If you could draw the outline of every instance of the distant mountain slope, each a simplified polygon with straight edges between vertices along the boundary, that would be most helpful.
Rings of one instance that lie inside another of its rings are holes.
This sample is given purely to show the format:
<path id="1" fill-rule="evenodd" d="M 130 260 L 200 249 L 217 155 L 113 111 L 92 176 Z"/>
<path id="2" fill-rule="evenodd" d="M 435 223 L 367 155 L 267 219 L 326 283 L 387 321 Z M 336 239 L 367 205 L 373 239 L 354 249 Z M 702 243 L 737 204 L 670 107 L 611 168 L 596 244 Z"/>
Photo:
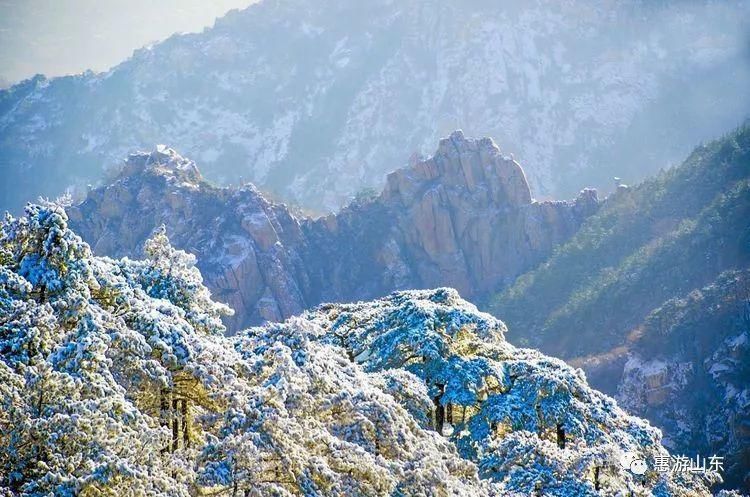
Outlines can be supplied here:
<path id="1" fill-rule="evenodd" d="M 226 338 L 219 317 L 228 309 L 212 300 L 191 255 L 173 248 L 162 230 L 148 241 L 146 260 L 98 258 L 67 225 L 66 213 L 57 205 L 31 205 L 22 219 L 4 218 L 0 227 L 0 496 L 82 495 L 237 496 L 357 496 L 598 497 L 645 496 L 708 497 L 717 472 L 675 474 L 655 471 L 653 461 L 670 456 L 660 443 L 661 433 L 641 419 L 626 414 L 611 398 L 589 388 L 579 371 L 531 349 L 517 349 L 504 340 L 505 324 L 462 300 L 453 289 L 399 292 L 385 299 L 348 305 L 327 305 L 286 322 L 251 329 Z M 643 474 L 630 471 L 633 457 L 649 462 Z"/>
<path id="2" fill-rule="evenodd" d="M 745 126 L 725 137 L 695 150 L 684 164 L 636 187 L 624 188 L 607 198 L 598 212 L 586 220 L 577 234 L 557 249 L 547 261 L 523 276 L 490 303 L 489 308 L 508 322 L 514 340 L 561 356 L 585 368 L 592 383 L 607 392 L 619 392 L 624 403 L 665 430 L 671 446 L 684 451 L 708 450 L 724 453 L 732 459 L 731 483 L 750 488 L 750 460 L 745 448 L 750 446 L 748 423 L 750 373 L 746 367 L 749 351 L 744 344 L 749 336 L 744 308 L 750 299 L 746 272 L 750 265 L 750 127 Z"/>
<path id="3" fill-rule="evenodd" d="M 750 1 L 641 2 L 581 0 L 490 1 L 386 0 L 265 0 L 242 11 L 229 14 L 203 33 L 177 36 L 138 52 L 110 72 L 52 79 L 35 78 L 0 93 L 0 209 L 16 208 L 40 194 L 57 195 L 72 183 L 80 186 L 101 180 L 103 165 L 114 164 L 131 152 L 165 142 L 201 163 L 205 177 L 220 184 L 248 179 L 263 189 L 316 209 L 339 207 L 364 186 L 381 187 L 385 173 L 405 163 L 412 152 L 429 153 L 437 139 L 460 127 L 473 136 L 495 136 L 526 165 L 536 197 L 571 197 L 582 184 L 608 188 L 614 175 L 634 181 L 684 156 L 692 146 L 742 122 L 750 109 L 750 68 L 746 41 L 750 12 Z"/>
<path id="4" fill-rule="evenodd" d="M 467 139 L 460 131 L 441 141 L 435 155 L 389 174 L 384 192 L 362 196 L 337 213 L 315 220 L 294 215 L 284 205 L 268 202 L 251 184 L 238 188 L 217 188 L 204 181 L 193 162 L 166 148 L 131 156 L 117 179 L 112 184 L 90 191 L 85 201 L 68 209 L 72 224 L 100 255 L 136 255 L 155 228 L 164 223 L 176 246 L 195 254 L 210 290 L 238 311 L 230 323 L 232 329 L 266 320 L 279 321 L 322 302 L 377 298 L 399 289 L 453 286 L 467 296 L 483 296 L 498 289 L 546 258 L 555 246 L 574 234 L 582 221 L 599 207 L 595 190 L 585 190 L 572 202 L 534 202 L 520 164 L 503 155 L 491 139 Z"/>
<path id="5" fill-rule="evenodd" d="M 490 304 L 493 312 L 504 317 L 530 345 L 570 358 L 607 350 L 623 343 L 629 332 L 642 322 L 648 313 L 670 298 L 680 296 L 710 283 L 724 270 L 745 267 L 750 263 L 750 127 L 745 126 L 726 137 L 696 149 L 684 164 L 632 188 L 624 188 L 606 199 L 599 211 L 585 222 L 576 234 L 539 267 L 521 277 Z"/>

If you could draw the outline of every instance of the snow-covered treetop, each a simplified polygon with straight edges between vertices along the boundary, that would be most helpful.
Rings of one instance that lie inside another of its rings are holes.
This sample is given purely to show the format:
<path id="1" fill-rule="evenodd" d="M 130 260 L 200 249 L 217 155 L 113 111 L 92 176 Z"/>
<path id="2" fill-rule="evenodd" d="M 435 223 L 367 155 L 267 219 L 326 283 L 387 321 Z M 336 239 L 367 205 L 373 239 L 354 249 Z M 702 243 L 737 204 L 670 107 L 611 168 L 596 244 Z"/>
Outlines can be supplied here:
<path id="1" fill-rule="evenodd" d="M 607 495 L 626 488 L 638 496 L 648 488 L 656 494 L 677 495 L 688 487 L 699 493 L 706 483 L 690 478 L 672 478 L 652 470 L 641 477 L 633 474 L 620 463 L 630 455 L 648 461 L 652 468 L 657 457 L 669 457 L 661 443 L 661 433 L 643 420 L 629 415 L 619 408 L 614 400 L 588 386 L 583 371 L 533 350 L 515 348 L 504 340 L 506 328 L 502 322 L 462 300 L 453 289 L 442 288 L 434 290 L 397 292 L 386 298 L 370 302 L 340 305 L 325 305 L 304 315 L 324 332 L 316 337 L 319 341 L 343 347 L 351 358 L 370 372 L 404 369 L 421 380 L 429 394 L 422 404 L 434 403 L 433 425 L 455 443 L 463 457 L 478 463 L 481 476 L 502 483 L 505 491 L 533 492 L 540 489 L 556 495 Z"/>
<path id="2" fill-rule="evenodd" d="M 649 472 L 640 478 L 622 469 L 618 459 L 627 451 L 648 459 L 668 453 L 660 446 L 658 431 L 621 411 L 612 400 L 589 388 L 580 372 L 534 351 L 515 348 L 504 341 L 505 325 L 462 300 L 453 289 L 403 292 L 369 303 L 324 306 L 283 323 L 254 328 L 227 338 L 219 318 L 230 310 L 212 300 L 190 255 L 172 248 L 162 228 L 146 245 L 147 260 L 98 258 L 67 226 L 66 214 L 57 204 L 28 206 L 26 217 L 4 219 L 0 232 L 0 495 L 341 495 L 406 496 L 431 495 L 683 495 L 708 495 L 707 485 L 697 477 L 677 477 Z"/>
<path id="3" fill-rule="evenodd" d="M 138 261 L 94 257 L 86 244 L 67 228 L 65 212 L 53 205 L 29 206 L 26 218 L 4 220 L 0 242 L 0 492 L 24 495 L 191 495 L 202 492 L 230 495 L 431 495 L 434 488 L 448 494 L 492 495 L 487 484 L 479 480 L 475 464 L 460 457 L 451 442 L 422 427 L 388 390 L 405 391 L 404 383 L 419 391 L 419 381 L 396 374 L 369 374 L 340 354 L 338 349 L 307 339 L 319 332 L 313 324 L 300 319 L 282 327 L 269 327 L 262 339 L 245 336 L 225 338 L 219 318 L 227 309 L 211 300 L 189 255 L 171 248 L 162 229 L 145 246 L 149 259 Z"/>
<path id="4" fill-rule="evenodd" d="M 305 318 L 321 325 L 327 333 L 323 341 L 343 346 L 349 350 L 357 362 L 371 370 L 403 367 L 417 359 L 424 360 L 441 360 L 453 354 L 469 354 L 483 356 L 501 357 L 511 351 L 503 335 L 507 330 L 504 323 L 487 314 L 479 312 L 476 307 L 462 300 L 454 289 L 442 288 L 432 291 L 397 292 L 385 299 L 364 303 L 333 305 L 323 305 L 316 310 L 305 314 Z"/>

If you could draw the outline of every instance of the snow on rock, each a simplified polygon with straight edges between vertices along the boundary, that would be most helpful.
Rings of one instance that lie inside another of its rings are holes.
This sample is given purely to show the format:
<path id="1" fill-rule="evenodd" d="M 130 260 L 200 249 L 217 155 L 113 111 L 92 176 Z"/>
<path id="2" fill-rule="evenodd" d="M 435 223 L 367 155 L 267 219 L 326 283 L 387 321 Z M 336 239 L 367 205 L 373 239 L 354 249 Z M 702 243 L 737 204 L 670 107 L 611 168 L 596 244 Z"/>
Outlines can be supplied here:
<path id="1" fill-rule="evenodd" d="M 676 452 L 709 455 L 715 454 L 725 457 L 724 481 L 732 487 L 745 489 L 750 481 L 747 464 L 750 453 L 750 393 L 747 364 L 750 359 L 750 270 L 736 271 L 730 270 L 719 275 L 714 282 L 683 297 L 669 300 L 647 317 L 639 338 L 632 347 L 618 387 L 617 398 L 624 407 L 637 415 L 646 416 L 657 426 L 670 435 L 663 443 Z"/>
<path id="2" fill-rule="evenodd" d="M 55 197 L 72 184 L 97 183 L 103 169 L 131 151 L 165 141 L 202 161 L 205 177 L 224 185 L 244 178 L 313 209 L 337 209 L 364 187 L 381 187 L 386 173 L 406 163 L 412 152 L 429 153 L 437 139 L 460 127 L 473 135 L 497 137 L 527 165 L 536 196 L 571 196 L 583 183 L 608 189 L 610 177 L 629 171 L 629 183 L 682 158 L 695 144 L 721 134 L 746 118 L 750 77 L 744 51 L 748 2 L 619 2 L 538 0 L 443 2 L 437 0 L 279 1 L 268 0 L 228 14 L 200 34 L 177 35 L 133 54 L 131 58 L 102 75 L 93 73 L 50 79 L 39 76 L 0 92 L 0 160 L 6 180 L 0 189 L 0 209 L 16 209 L 41 194 Z"/>

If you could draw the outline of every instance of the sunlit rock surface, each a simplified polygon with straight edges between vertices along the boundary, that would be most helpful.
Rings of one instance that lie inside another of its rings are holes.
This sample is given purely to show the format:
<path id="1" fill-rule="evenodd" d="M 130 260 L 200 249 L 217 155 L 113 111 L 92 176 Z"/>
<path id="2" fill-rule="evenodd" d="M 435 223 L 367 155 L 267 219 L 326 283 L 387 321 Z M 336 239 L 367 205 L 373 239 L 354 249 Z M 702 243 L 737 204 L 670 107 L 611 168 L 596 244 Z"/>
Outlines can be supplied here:
<path id="1" fill-rule="evenodd" d="M 238 188 L 217 188 L 202 180 L 194 163 L 163 147 L 153 152 L 130 155 L 120 175 L 110 185 L 92 190 L 83 202 L 68 209 L 72 224 L 98 255 L 138 255 L 144 241 L 162 223 L 176 246 L 196 255 L 207 284 L 213 293 L 238 311 L 229 323 L 231 328 L 266 321 L 279 321 L 323 301 L 345 301 L 378 297 L 397 289 L 452 286 L 468 297 L 479 297 L 504 285 L 545 258 L 555 246 L 572 236 L 586 217 L 599 208 L 595 190 L 585 190 L 572 202 L 534 202 L 520 164 L 503 154 L 490 139 L 470 140 L 459 131 L 442 140 L 433 156 L 389 174 L 384 192 L 358 198 L 340 212 L 316 220 L 294 214 L 284 205 L 270 202 L 251 184 Z"/>

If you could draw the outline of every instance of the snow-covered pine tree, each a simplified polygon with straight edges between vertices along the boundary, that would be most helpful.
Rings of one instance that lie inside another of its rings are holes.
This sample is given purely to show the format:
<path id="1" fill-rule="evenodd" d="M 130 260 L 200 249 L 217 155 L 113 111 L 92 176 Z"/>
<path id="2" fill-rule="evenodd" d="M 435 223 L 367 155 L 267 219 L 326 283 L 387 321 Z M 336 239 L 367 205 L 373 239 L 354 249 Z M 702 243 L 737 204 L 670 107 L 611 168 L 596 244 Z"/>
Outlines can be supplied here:
<path id="1" fill-rule="evenodd" d="M 65 211 L 56 204 L 30 205 L 24 218 L 5 217 L 0 230 L 0 495 L 41 495 L 412 496 L 630 495 L 677 496 L 709 495 L 707 482 L 698 475 L 647 474 L 641 479 L 621 468 L 618 458 L 628 451 L 649 460 L 665 453 L 657 430 L 621 411 L 612 400 L 588 387 L 582 373 L 532 350 L 516 349 L 504 340 L 505 325 L 463 301 L 451 290 L 403 292 L 369 303 L 324 306 L 281 324 L 269 324 L 226 337 L 220 318 L 230 310 L 212 301 L 191 256 L 171 247 L 163 228 L 147 243 L 145 261 L 97 257 L 67 226 Z"/>
<path id="2" fill-rule="evenodd" d="M 481 476 L 501 483 L 504 491 L 516 491 L 528 495 L 687 495 L 706 493 L 706 487 L 720 478 L 718 474 L 696 475 L 660 473 L 651 470 L 641 477 L 628 470 L 620 463 L 627 454 L 654 463 L 656 456 L 669 456 L 661 444 L 661 433 L 644 421 L 629 415 L 619 408 L 614 400 L 588 387 L 583 372 L 533 350 L 513 347 L 504 338 L 507 329 L 503 323 L 461 299 L 454 289 L 444 288 L 435 290 L 397 292 L 386 298 L 370 302 L 340 305 L 324 305 L 302 316 L 322 327 L 316 340 L 349 349 L 347 353 L 370 373 L 405 370 L 420 380 L 428 392 L 420 405 L 432 405 L 431 426 L 455 444 L 463 457 L 477 463 Z"/>
<path id="3" fill-rule="evenodd" d="M 162 229 L 146 244 L 147 260 L 95 258 L 86 244 L 67 228 L 67 218 L 61 206 L 47 204 L 29 206 L 25 218 L 4 218 L 0 238 L 0 490 L 13 495 L 356 495 L 426 495 L 442 487 L 445 493 L 490 494 L 471 462 L 461 459 L 449 442 L 422 428 L 393 397 L 380 389 L 381 377 L 373 378 L 330 347 L 307 340 L 310 324 L 299 320 L 293 329 L 269 327 L 263 337 L 224 338 L 220 317 L 228 309 L 212 301 L 190 256 L 171 247 Z M 370 419 L 390 420 L 374 426 Z"/>

